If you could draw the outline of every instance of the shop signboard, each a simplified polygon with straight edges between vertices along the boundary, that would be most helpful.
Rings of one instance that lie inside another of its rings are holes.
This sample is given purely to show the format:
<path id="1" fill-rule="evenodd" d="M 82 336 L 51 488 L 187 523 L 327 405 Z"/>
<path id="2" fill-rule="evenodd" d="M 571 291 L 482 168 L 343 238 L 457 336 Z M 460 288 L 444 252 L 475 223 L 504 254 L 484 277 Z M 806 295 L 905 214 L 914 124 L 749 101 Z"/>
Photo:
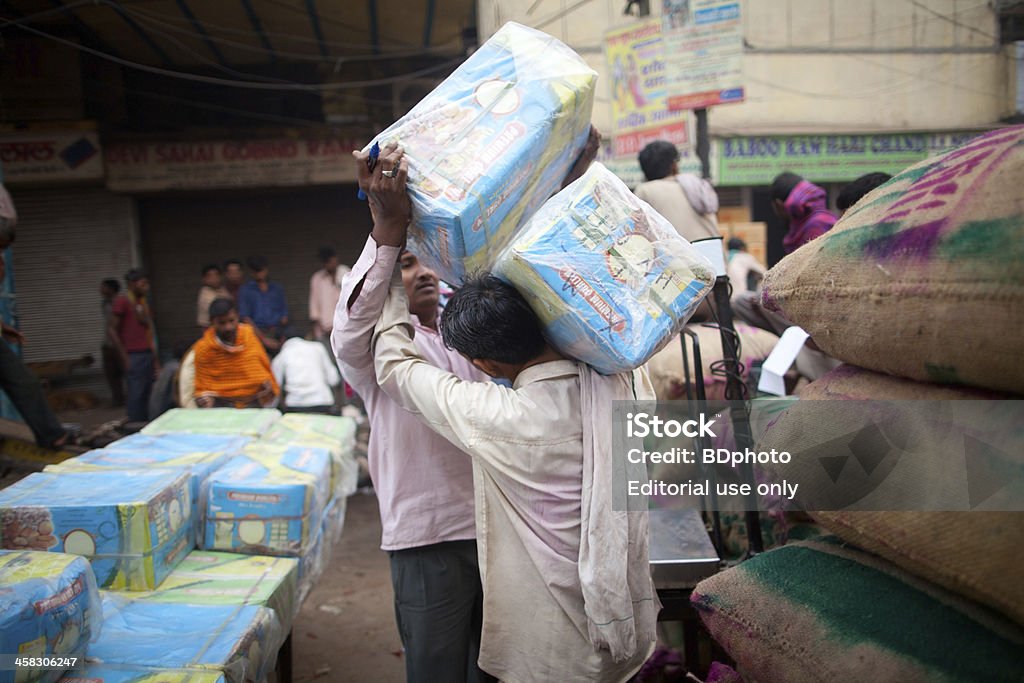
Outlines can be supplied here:
<path id="1" fill-rule="evenodd" d="M 95 131 L 51 130 L 0 132 L 0 158 L 4 171 L 4 182 L 9 186 L 32 185 L 100 180 L 103 176 L 103 161 L 98 135 Z"/>
<path id="2" fill-rule="evenodd" d="M 668 108 L 673 111 L 703 108 L 716 105 L 742 102 L 744 98 L 742 13 L 740 0 L 663 0 L 662 27 L 664 46 L 666 79 L 669 91 Z"/>
<path id="3" fill-rule="evenodd" d="M 283 138 L 262 140 L 114 143 L 105 148 L 107 182 L 109 189 L 118 192 L 140 192 L 318 185 L 355 182 L 357 178 L 351 152 L 362 147 L 362 143 L 353 139 L 299 139 Z"/>
<path id="4" fill-rule="evenodd" d="M 666 76 L 660 19 L 653 19 L 639 24 L 609 32 L 605 38 L 605 53 L 610 80 L 613 121 L 613 148 L 615 157 L 634 157 L 650 142 L 660 139 L 668 140 L 678 147 L 689 145 L 688 115 L 681 111 L 669 111 L 667 104 Z"/>
<path id="5" fill-rule="evenodd" d="M 847 182 L 869 172 L 897 173 L 926 158 L 965 143 L 981 133 L 972 131 L 930 133 L 825 135 L 742 137 L 719 138 L 716 142 L 718 165 L 717 182 L 724 186 L 769 185 L 777 174 L 787 171 L 795 173 L 815 182 Z"/>

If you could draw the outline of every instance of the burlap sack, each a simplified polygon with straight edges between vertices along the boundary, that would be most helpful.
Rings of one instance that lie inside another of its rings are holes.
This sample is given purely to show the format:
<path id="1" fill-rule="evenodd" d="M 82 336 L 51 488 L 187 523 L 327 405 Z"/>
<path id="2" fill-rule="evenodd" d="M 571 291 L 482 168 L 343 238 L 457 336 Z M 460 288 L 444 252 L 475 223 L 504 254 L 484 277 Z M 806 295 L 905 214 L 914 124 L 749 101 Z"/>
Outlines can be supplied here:
<path id="1" fill-rule="evenodd" d="M 1024 125 L 991 132 L 951 152 L 914 165 L 865 197 L 827 233 L 786 257 L 765 275 L 762 303 L 807 330 L 823 351 L 848 363 L 918 380 L 1024 392 L 1024 347 L 1020 331 L 1024 328 L 1024 204 L 1019 199 L 1024 180 Z"/>
<path id="2" fill-rule="evenodd" d="M 881 559 L 841 544 L 833 536 L 818 540 L 796 543 L 761 554 L 698 584 L 690 599 L 714 638 L 733 657 L 742 675 L 759 683 L 801 683 L 819 681 L 860 683 L 864 681 L 934 682 L 939 681 L 1019 681 L 1024 667 L 1024 631 L 1000 616 L 911 575 Z"/>
<path id="3" fill-rule="evenodd" d="M 1020 581 L 1020 548 L 1024 546 L 1024 512 L 918 512 L 812 512 L 815 520 L 841 538 L 880 555 L 916 575 L 997 609 L 1020 623 L 1024 623 L 1024 582 Z M 995 392 L 914 382 L 849 366 L 841 366 L 820 380 L 809 385 L 801 396 L 802 400 L 872 399 L 879 400 L 950 400 L 1007 398 Z"/>

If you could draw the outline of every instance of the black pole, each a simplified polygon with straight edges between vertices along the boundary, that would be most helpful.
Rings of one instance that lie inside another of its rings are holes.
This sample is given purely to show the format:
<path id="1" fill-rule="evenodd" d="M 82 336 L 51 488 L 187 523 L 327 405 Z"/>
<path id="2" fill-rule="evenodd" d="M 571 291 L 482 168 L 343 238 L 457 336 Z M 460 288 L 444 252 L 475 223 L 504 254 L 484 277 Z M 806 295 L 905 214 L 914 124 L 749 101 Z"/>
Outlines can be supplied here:
<path id="1" fill-rule="evenodd" d="M 708 127 L 708 110 L 704 107 L 694 110 L 696 121 L 696 152 L 701 164 L 701 174 L 704 179 L 711 179 L 710 156 L 710 141 Z"/>

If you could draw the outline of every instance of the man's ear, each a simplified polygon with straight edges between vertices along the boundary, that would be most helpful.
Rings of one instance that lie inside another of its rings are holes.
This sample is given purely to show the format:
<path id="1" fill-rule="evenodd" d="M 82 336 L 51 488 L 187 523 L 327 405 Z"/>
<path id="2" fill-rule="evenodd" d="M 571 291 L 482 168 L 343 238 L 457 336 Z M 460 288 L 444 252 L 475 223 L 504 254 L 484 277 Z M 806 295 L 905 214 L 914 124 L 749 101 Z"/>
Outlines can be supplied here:
<path id="1" fill-rule="evenodd" d="M 471 359 L 471 362 L 476 368 L 490 377 L 495 378 L 504 376 L 504 374 L 498 363 L 494 361 L 486 359 Z"/>

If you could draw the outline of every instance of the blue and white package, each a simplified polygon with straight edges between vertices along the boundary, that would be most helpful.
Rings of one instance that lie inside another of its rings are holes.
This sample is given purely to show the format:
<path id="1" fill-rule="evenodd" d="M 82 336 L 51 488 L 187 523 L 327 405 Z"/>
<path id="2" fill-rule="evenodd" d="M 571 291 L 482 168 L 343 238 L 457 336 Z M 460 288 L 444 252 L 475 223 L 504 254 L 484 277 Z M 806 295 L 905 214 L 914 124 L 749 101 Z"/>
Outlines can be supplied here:
<path id="1" fill-rule="evenodd" d="M 117 449 L 111 450 L 102 449 L 90 451 L 57 464 L 47 466 L 44 471 L 53 472 L 120 470 L 131 469 L 176 469 L 189 471 L 191 478 L 192 518 L 198 532 L 204 502 L 203 497 L 206 481 L 213 472 L 228 461 L 232 457 L 224 453 L 215 453 Z"/>
<path id="2" fill-rule="evenodd" d="M 300 556 L 313 544 L 320 530 L 325 507 L 330 497 L 331 475 L 331 455 L 326 449 L 300 446 L 289 447 L 266 444 L 254 444 L 210 476 L 207 483 L 207 506 L 203 549 L 280 556 Z"/>
<path id="3" fill-rule="evenodd" d="M 119 595 L 105 594 L 103 602 L 103 630 L 99 638 L 89 647 L 86 659 L 88 663 L 117 667 L 135 667 L 153 670 L 182 669 L 222 672 L 228 683 L 258 683 L 265 680 L 285 636 L 272 609 L 255 605 L 227 605 L 219 606 L 155 603 L 128 599 Z"/>
<path id="4" fill-rule="evenodd" d="M 84 658 L 89 641 L 98 637 L 101 626 L 101 611 L 100 596 L 90 563 L 82 557 L 60 553 L 28 551 L 0 551 L 0 653 L 30 657 Z M 51 683 L 63 676 L 60 670 L 0 670 L 0 683 Z"/>
<path id="5" fill-rule="evenodd" d="M 121 450 L 194 453 L 192 452 L 223 453 L 232 454 L 239 451 L 252 441 L 252 437 L 212 434 L 172 433 L 160 435 L 151 435 L 138 433 L 125 437 L 105 446 L 104 450 Z"/>
<path id="6" fill-rule="evenodd" d="M 89 558 L 99 586 L 115 590 L 142 591 L 155 589 L 194 546 L 195 540 L 192 518 L 190 475 L 185 469 L 37 472 L 0 491 L 0 547 L 12 550 L 33 550 L 71 553 Z"/>
<path id="7" fill-rule="evenodd" d="M 654 209 L 631 193 L 622 181 L 597 162 L 584 175 L 549 200 L 514 239 L 495 266 L 495 273 L 521 291 L 541 321 L 547 338 L 560 352 L 589 364 L 604 375 L 628 371 L 641 366 L 679 331 L 714 285 L 715 277 L 713 266 Z"/>
<path id="8" fill-rule="evenodd" d="M 467 272 L 488 268 L 525 220 L 557 190 L 587 142 L 597 75 L 576 53 L 550 35 L 515 23 L 507 23 L 406 115 L 374 139 L 382 148 L 391 143 L 401 144 L 409 164 L 409 191 L 413 206 L 413 218 L 409 233 L 409 248 L 443 279 L 454 284 L 462 281 Z"/>
<path id="9" fill-rule="evenodd" d="M 142 433 L 148 435 L 161 435 L 179 433 L 258 437 L 280 418 L 281 414 L 278 410 L 270 408 L 260 409 L 213 408 L 203 409 L 189 409 L 175 408 L 164 413 L 142 429 Z"/>

